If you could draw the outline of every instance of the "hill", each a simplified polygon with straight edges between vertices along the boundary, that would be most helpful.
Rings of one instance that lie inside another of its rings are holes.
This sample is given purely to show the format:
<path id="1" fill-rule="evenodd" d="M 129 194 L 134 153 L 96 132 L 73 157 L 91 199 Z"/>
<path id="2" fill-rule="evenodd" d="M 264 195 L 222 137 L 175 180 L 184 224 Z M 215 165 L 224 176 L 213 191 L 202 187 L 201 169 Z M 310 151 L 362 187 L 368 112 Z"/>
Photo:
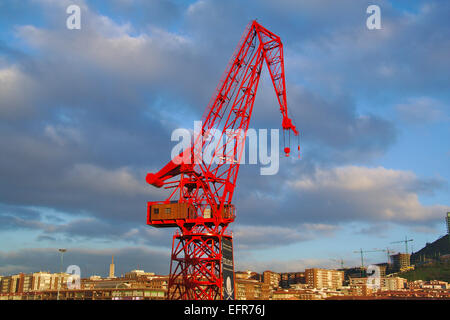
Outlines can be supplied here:
<path id="1" fill-rule="evenodd" d="M 450 254 L 450 239 L 448 234 L 444 236 L 431 243 L 427 243 L 425 247 L 411 255 L 411 264 L 420 264 L 421 262 L 425 262 L 430 259 L 434 260 L 438 260 L 440 256 Z"/>
<path id="2" fill-rule="evenodd" d="M 450 259 L 445 261 L 437 261 L 431 262 L 417 266 L 417 264 L 415 270 L 413 270 L 401 273 L 398 273 L 398 276 L 407 279 L 408 281 L 419 280 L 429 281 L 430 280 L 439 280 L 443 281 L 450 282 Z"/>

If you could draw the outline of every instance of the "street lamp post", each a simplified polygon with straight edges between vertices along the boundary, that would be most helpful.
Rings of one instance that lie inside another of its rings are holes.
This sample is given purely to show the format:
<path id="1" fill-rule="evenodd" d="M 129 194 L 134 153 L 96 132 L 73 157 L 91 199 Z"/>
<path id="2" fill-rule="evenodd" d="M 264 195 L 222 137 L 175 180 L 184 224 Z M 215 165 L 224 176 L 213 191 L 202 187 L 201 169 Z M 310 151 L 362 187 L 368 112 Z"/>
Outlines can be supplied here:
<path id="1" fill-rule="evenodd" d="M 58 278 L 57 297 L 57 300 L 59 300 L 60 291 L 61 281 L 60 277 L 62 276 L 63 257 L 63 254 L 68 250 L 63 248 L 57 250 L 61 253 L 60 273 L 60 274 Z"/>

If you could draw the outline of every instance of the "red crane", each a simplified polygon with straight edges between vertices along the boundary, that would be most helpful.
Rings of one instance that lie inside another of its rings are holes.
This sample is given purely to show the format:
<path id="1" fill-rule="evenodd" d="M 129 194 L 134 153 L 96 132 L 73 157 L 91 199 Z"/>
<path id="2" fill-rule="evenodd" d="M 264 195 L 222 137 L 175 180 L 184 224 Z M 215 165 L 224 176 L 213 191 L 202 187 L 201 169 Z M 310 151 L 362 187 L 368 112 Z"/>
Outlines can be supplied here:
<path id="1" fill-rule="evenodd" d="M 234 299 L 234 270 L 232 233 L 226 230 L 228 226 L 235 218 L 235 208 L 232 202 L 240 162 L 251 117 L 263 63 L 266 62 L 279 104 L 282 117 L 282 126 L 285 139 L 290 136 L 290 131 L 297 137 L 299 133 L 288 116 L 283 54 L 283 46 L 279 37 L 253 20 L 248 25 L 202 118 L 201 132 L 195 137 L 191 145 L 156 173 L 148 173 L 145 179 L 148 183 L 159 188 L 163 187 L 172 190 L 166 201 L 148 202 L 147 209 L 147 223 L 154 227 L 179 227 L 173 238 L 168 294 L 168 299 Z M 222 145 L 210 138 L 214 130 L 220 130 Z M 201 156 L 208 147 L 213 151 L 211 161 L 205 161 Z M 290 150 L 285 141 L 285 152 L 288 157 Z M 223 161 L 212 161 L 217 158 Z"/>

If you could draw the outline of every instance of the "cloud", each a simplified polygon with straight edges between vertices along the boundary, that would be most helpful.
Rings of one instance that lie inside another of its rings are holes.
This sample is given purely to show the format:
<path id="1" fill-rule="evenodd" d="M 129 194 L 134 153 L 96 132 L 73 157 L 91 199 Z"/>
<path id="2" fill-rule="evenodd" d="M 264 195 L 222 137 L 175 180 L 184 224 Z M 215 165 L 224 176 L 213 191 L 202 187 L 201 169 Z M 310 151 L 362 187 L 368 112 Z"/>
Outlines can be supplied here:
<path id="1" fill-rule="evenodd" d="M 142 195 L 148 195 L 149 193 L 145 183 L 142 179 L 137 179 L 135 174 L 132 173 L 130 169 L 126 167 L 109 170 L 90 164 L 76 164 L 67 174 L 67 179 L 78 188 L 86 190 L 93 193 L 104 193 L 113 196 L 114 194 L 119 195 L 127 195 L 131 196 Z"/>
<path id="2" fill-rule="evenodd" d="M 45 208 L 33 208 L 21 207 L 10 205 L 0 205 L 0 229 L 4 231 L 31 231 L 38 236 L 34 236 L 37 241 L 51 245 L 63 242 L 95 241 L 104 244 L 125 243 L 137 245 L 156 247 L 170 247 L 173 230 L 169 229 L 155 229 L 145 224 L 145 215 L 140 223 L 136 223 L 136 221 L 123 221 L 106 217 L 97 217 L 87 214 L 76 216 L 61 212 L 49 214 L 49 209 Z M 53 216 L 58 213 L 61 216 Z"/>
<path id="3" fill-rule="evenodd" d="M 219 49 L 206 52 L 199 50 L 198 46 L 214 46 L 199 30 L 191 26 L 187 33 L 171 32 L 155 24 L 136 31 L 129 21 L 118 22 L 97 12 L 81 1 L 84 23 L 79 33 L 57 27 L 60 10 L 66 3 L 41 2 L 50 22 L 44 28 L 29 24 L 16 26 L 16 36 L 34 51 L 28 55 L 32 66 L 19 64 L 6 67 L 14 75 L 5 77 L 8 86 L 16 89 L 7 91 L 8 109 L 17 118 L 9 125 L 1 125 L 0 147 L 9 156 L 0 158 L 0 202 L 53 208 L 67 213 L 89 215 L 93 219 L 142 223 L 145 216 L 145 201 L 163 198 L 163 193 L 144 184 L 145 172 L 155 170 L 169 160 L 170 148 L 169 133 L 183 118 L 183 114 L 195 111 L 199 116 L 215 85 L 210 79 L 218 78 L 223 67 L 215 56 Z M 392 125 L 374 116 L 359 117 L 355 112 L 353 102 L 344 99 L 328 103 L 317 95 L 293 89 L 293 102 L 303 100 L 303 110 L 314 109 L 319 111 L 303 111 L 303 125 L 309 141 L 319 141 L 332 149 L 351 149 L 351 154 L 381 152 L 392 138 Z M 26 91 L 26 100 L 22 104 L 27 113 L 19 112 L 20 105 L 16 100 L 24 96 L 20 89 L 30 82 L 36 89 Z M 190 22 L 195 10 L 191 7 L 186 13 Z M 230 49 L 235 45 L 235 36 L 230 36 Z M 180 105 L 177 96 L 188 102 Z M 369 137 L 361 142 L 353 137 Z M 324 114 L 333 115 L 327 120 L 322 118 Z M 225 19 L 223 24 L 228 25 L 230 20 Z"/>
<path id="4" fill-rule="evenodd" d="M 238 225 L 233 229 L 234 243 L 237 244 L 237 248 L 242 250 L 255 249 L 261 249 L 279 246 L 284 246 L 295 243 L 311 240 L 318 238 L 332 235 L 336 231 L 337 227 L 333 225 L 321 224 L 300 224 L 294 227 L 280 227 L 275 224 L 267 226 L 258 226 Z"/>
<path id="5" fill-rule="evenodd" d="M 307 206 L 311 206 L 312 201 L 318 203 L 310 214 L 323 219 L 328 216 L 334 220 L 366 220 L 405 223 L 429 223 L 442 217 L 442 213 L 450 208 L 444 205 L 422 205 L 419 200 L 418 193 L 421 184 L 419 178 L 412 172 L 388 169 L 382 167 L 370 168 L 354 166 L 347 166 L 328 169 L 319 169 L 311 176 L 291 180 L 287 183 L 299 196 L 301 202 L 306 202 Z M 440 186 L 438 180 L 434 187 Z"/>
<path id="6" fill-rule="evenodd" d="M 270 18 L 265 17 L 264 24 L 268 22 L 274 30 L 282 30 L 282 38 L 287 45 L 285 50 L 287 74 L 296 82 L 304 85 L 309 90 L 328 98 L 348 94 L 357 101 L 357 110 L 370 110 L 379 116 L 383 114 L 389 121 L 389 112 L 385 106 L 387 101 L 395 97 L 407 95 L 439 97 L 449 84 L 446 74 L 450 67 L 445 57 L 450 51 L 450 45 L 446 17 L 450 11 L 450 6 L 435 2 L 416 1 L 413 10 L 403 9 L 411 5 L 399 4 L 395 1 L 383 1 L 379 3 L 382 14 L 382 30 L 368 30 L 365 25 L 366 9 L 370 2 L 362 1 L 357 3 L 346 1 L 322 1 L 309 4 L 290 1 L 274 4 L 267 0 L 266 5 L 271 7 L 273 13 Z"/>
<path id="7" fill-rule="evenodd" d="M 437 122 L 446 121 L 450 121 L 450 116 L 446 115 L 446 113 L 442 110 L 449 109 L 444 107 L 443 103 L 433 98 L 427 97 L 423 96 L 425 97 L 409 98 L 405 103 L 401 103 L 395 106 L 396 110 L 401 118 L 408 123 L 413 124 L 423 124 L 421 125 Z"/>
<path id="8" fill-rule="evenodd" d="M 168 27 L 175 23 L 182 18 L 183 6 L 171 0 L 113 0 L 110 8 L 109 9 L 112 13 L 120 19 L 127 20 L 132 20 L 134 25 L 144 27 L 148 25 L 156 25 Z"/>
<path id="9" fill-rule="evenodd" d="M 416 226 L 412 229 L 416 232 L 420 233 L 435 234 L 436 234 L 440 231 L 437 228 L 428 226 L 424 226 L 418 225 L 420 226 Z"/>
<path id="10" fill-rule="evenodd" d="M 71 142 L 80 143 L 81 139 L 81 133 L 76 129 L 68 127 L 60 126 L 47 125 L 44 130 L 44 134 L 58 145 L 63 146 L 66 144 Z"/>
<path id="11" fill-rule="evenodd" d="M 426 224 L 430 226 L 441 222 L 442 215 L 450 207 L 445 204 L 423 204 L 420 199 L 423 196 L 432 196 L 447 186 L 445 180 L 434 178 L 421 178 L 409 171 L 388 169 L 383 167 L 347 166 L 329 167 L 313 166 L 300 162 L 298 166 L 286 166 L 280 163 L 280 173 L 275 176 L 259 176 L 255 173 L 251 175 L 252 168 L 246 167 L 241 169 L 236 191 L 235 204 L 237 208 L 236 224 L 262 226 L 266 225 L 283 227 L 298 226 L 307 223 L 339 226 L 349 222 L 381 223 L 412 226 L 420 224 Z"/>
<path id="12" fill-rule="evenodd" d="M 387 236 L 386 231 L 387 231 L 392 228 L 392 225 L 382 222 L 378 222 L 380 223 L 373 223 L 367 226 L 368 227 L 363 227 L 359 230 L 355 232 L 356 234 L 367 235 L 377 236 L 379 238 L 386 238 Z"/>
<path id="13" fill-rule="evenodd" d="M 392 122 L 374 114 L 359 114 L 352 99 L 344 96 L 334 99 L 330 101 L 299 86 L 290 87 L 289 95 L 292 106 L 301 106 L 295 109 L 295 115 L 299 119 L 298 126 L 302 134 L 302 141 L 306 141 L 307 147 L 305 157 L 311 157 L 322 162 L 348 162 L 356 159 L 363 161 L 382 155 L 396 140 L 396 128 Z"/>
<path id="14" fill-rule="evenodd" d="M 33 94 L 37 94 L 37 90 L 36 83 L 25 74 L 20 69 L 17 65 L 11 65 L 1 68 L 0 64 L 0 118 L 9 119 L 19 116 L 24 116 L 27 112 L 31 111 L 30 105 L 33 102 L 32 97 Z"/>

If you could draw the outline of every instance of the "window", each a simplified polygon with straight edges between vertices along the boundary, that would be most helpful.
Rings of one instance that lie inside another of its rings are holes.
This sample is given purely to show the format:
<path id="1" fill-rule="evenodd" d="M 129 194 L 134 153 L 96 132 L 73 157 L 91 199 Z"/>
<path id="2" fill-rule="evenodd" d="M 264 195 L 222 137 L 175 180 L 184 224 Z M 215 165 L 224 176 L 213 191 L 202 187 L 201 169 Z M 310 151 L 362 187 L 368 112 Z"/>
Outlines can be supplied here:
<path id="1" fill-rule="evenodd" d="M 166 214 L 170 214 L 171 212 L 171 208 L 165 208 L 165 212 Z"/>
<path id="2" fill-rule="evenodd" d="M 159 214 L 159 208 L 154 208 L 154 214 Z"/>

